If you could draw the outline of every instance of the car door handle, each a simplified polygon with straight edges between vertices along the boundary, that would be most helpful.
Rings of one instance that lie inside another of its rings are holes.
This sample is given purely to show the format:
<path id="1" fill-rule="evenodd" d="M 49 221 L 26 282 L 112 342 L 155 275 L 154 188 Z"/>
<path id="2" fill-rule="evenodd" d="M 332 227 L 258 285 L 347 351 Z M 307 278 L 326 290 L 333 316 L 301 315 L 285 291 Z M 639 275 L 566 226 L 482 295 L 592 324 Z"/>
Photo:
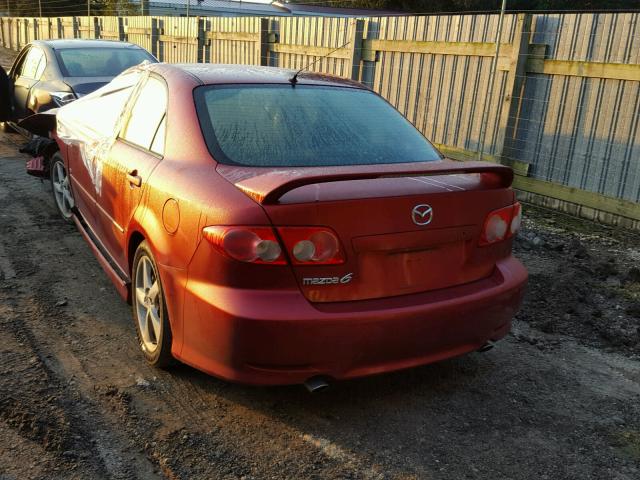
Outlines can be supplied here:
<path id="1" fill-rule="evenodd" d="M 127 179 L 129 183 L 133 188 L 133 186 L 137 187 L 141 187 L 142 183 L 142 178 L 137 174 L 137 170 L 133 170 L 127 174 Z"/>

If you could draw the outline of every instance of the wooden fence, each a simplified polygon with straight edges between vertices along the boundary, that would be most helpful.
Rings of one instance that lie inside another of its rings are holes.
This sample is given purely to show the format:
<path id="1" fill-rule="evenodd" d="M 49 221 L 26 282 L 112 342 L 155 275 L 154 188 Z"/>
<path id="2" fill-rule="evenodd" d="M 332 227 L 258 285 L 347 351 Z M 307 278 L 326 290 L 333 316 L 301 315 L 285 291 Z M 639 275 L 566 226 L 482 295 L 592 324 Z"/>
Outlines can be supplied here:
<path id="1" fill-rule="evenodd" d="M 363 81 L 397 108 L 448 156 L 461 160 L 478 158 L 512 165 L 517 174 L 514 185 L 526 199 L 606 222 L 640 229 L 640 27 L 640 13 L 615 14 L 513 14 L 505 16 L 496 68 L 491 68 L 495 57 L 498 28 L 498 15 L 443 15 L 404 17 L 374 17 L 359 19 L 319 17 L 120 17 L 0 18 L 0 44 L 17 50 L 34 39 L 63 38 L 99 38 L 135 42 L 166 62 L 203 62 L 277 66 L 298 69 L 315 61 L 308 69 Z"/>

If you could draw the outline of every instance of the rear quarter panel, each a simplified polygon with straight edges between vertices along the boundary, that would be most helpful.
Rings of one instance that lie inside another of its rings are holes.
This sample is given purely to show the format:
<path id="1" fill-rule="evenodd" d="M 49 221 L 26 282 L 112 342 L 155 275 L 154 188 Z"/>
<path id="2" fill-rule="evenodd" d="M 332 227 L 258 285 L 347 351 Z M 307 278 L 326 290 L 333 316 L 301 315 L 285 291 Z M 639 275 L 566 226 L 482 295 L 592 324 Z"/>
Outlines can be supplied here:
<path id="1" fill-rule="evenodd" d="M 196 251 L 202 242 L 202 229 L 208 225 L 242 224 L 247 225 L 269 225 L 269 220 L 261 207 L 221 177 L 215 170 L 216 164 L 207 149 L 202 136 L 194 106 L 192 92 L 198 84 L 194 80 L 170 71 L 164 76 L 170 92 L 167 114 L 167 130 L 164 157 L 155 168 L 149 180 L 143 197 L 128 226 L 127 239 L 128 245 L 141 235 L 146 239 L 155 255 L 159 268 L 174 336 L 173 353 L 179 357 L 182 349 L 185 317 L 193 324 L 192 334 L 197 335 L 195 308 L 188 298 L 189 267 Z M 208 274 L 219 269 L 215 263 L 220 257 L 210 258 L 205 255 L 206 259 L 201 261 L 196 272 L 199 281 L 207 281 Z M 131 268 L 135 249 L 128 248 L 128 263 Z M 203 251 L 210 253 L 210 245 L 202 245 Z"/>

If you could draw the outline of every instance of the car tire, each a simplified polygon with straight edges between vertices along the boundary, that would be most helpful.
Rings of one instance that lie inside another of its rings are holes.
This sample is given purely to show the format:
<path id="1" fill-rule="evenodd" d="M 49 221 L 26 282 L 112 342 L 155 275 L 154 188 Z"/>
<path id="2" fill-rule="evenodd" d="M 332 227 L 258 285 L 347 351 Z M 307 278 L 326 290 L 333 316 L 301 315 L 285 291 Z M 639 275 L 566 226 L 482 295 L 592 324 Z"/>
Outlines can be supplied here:
<path id="1" fill-rule="evenodd" d="M 174 362 L 171 352 L 172 336 L 164 294 L 156 262 L 147 242 L 143 241 L 136 250 L 133 262 L 131 288 L 132 308 L 139 344 L 147 363 L 155 367 L 166 368 Z"/>
<path id="2" fill-rule="evenodd" d="M 59 213 L 63 220 L 68 223 L 73 223 L 73 210 L 75 203 L 71 189 L 70 182 L 64 162 L 60 153 L 56 152 L 52 157 L 50 163 L 49 175 L 53 194 L 54 202 Z"/>

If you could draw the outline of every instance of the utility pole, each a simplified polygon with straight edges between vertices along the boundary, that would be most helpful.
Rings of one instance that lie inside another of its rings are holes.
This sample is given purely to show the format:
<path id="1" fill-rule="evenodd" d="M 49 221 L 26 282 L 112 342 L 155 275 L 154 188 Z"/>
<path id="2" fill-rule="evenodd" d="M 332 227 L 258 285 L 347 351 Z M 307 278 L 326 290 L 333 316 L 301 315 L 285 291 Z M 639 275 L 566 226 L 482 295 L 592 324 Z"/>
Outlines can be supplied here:
<path id="1" fill-rule="evenodd" d="M 41 0 L 38 0 L 39 13 L 39 17 L 42 17 L 42 11 Z"/>
<path id="2" fill-rule="evenodd" d="M 481 128 L 479 142 L 478 160 L 482 160 L 483 152 L 485 144 L 487 116 L 488 114 L 487 110 L 493 102 L 493 97 L 494 83 L 498 65 L 500 49 L 500 44 L 503 28 L 503 21 L 506 8 L 507 0 L 502 0 L 502 2 L 496 37 L 496 44 L 495 55 L 492 61 L 487 95 L 485 95 L 484 104 L 482 114 Z"/>
<path id="3" fill-rule="evenodd" d="M 90 17 L 91 15 L 91 6 L 90 1 L 92 0 L 87 0 L 87 16 Z"/>
<path id="4" fill-rule="evenodd" d="M 188 20 L 190 13 L 190 0 L 187 0 L 186 12 L 186 16 Z"/>

